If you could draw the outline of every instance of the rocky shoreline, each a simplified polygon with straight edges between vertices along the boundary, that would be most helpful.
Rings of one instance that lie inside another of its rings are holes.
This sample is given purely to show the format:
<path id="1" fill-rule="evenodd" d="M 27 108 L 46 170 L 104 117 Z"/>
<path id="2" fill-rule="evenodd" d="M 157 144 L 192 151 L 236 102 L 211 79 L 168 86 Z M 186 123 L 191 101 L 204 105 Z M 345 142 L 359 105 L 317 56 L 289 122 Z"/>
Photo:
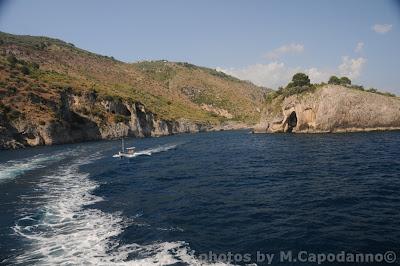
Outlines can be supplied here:
<path id="1" fill-rule="evenodd" d="M 77 94 L 70 91 L 60 92 L 59 102 L 49 102 L 37 95 L 33 97 L 40 104 L 49 105 L 56 115 L 56 119 L 51 119 L 38 124 L 22 118 L 10 121 L 4 114 L 0 113 L 0 149 L 12 149 L 36 146 L 72 143 L 106 139 L 114 139 L 124 137 L 156 137 L 184 133 L 191 133 L 249 128 L 246 124 L 230 122 L 218 124 L 195 122 L 187 119 L 169 120 L 161 119 L 139 102 L 130 102 L 119 99 L 107 99 L 101 98 L 94 92 L 82 94 Z"/>

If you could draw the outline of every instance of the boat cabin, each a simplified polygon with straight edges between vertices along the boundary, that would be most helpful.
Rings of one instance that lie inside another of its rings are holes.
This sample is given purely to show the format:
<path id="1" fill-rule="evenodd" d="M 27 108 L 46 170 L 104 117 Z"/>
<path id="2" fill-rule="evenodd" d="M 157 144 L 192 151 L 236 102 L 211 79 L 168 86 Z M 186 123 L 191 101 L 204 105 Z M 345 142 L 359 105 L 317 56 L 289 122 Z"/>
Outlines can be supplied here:
<path id="1" fill-rule="evenodd" d="M 135 147 L 128 147 L 130 148 L 126 148 L 126 153 L 129 154 L 134 154 L 135 152 Z"/>

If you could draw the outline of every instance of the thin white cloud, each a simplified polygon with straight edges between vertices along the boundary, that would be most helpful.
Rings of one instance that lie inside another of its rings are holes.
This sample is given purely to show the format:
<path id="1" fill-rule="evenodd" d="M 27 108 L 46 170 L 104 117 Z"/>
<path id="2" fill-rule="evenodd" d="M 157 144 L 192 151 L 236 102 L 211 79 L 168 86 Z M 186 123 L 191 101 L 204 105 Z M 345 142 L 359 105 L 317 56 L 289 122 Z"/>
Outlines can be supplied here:
<path id="1" fill-rule="evenodd" d="M 355 79 L 359 77 L 364 66 L 367 60 L 365 58 L 361 57 L 354 59 L 350 58 L 347 56 L 343 56 L 342 59 L 342 63 L 339 67 L 339 71 L 341 75 L 349 77 L 351 79 Z"/>
<path id="2" fill-rule="evenodd" d="M 319 69 L 314 67 L 314 68 L 305 69 L 304 72 L 304 73 L 308 75 L 312 83 L 317 83 L 326 82 L 328 81 L 330 76 L 334 75 L 335 71 L 333 70 L 323 69 Z"/>
<path id="3" fill-rule="evenodd" d="M 376 32 L 376 33 L 383 34 L 384 34 L 390 31 L 391 30 L 393 25 L 391 24 L 376 24 L 372 26 L 372 30 Z"/>
<path id="4" fill-rule="evenodd" d="M 282 56 L 282 55 L 290 53 L 294 54 L 295 53 L 300 53 L 304 51 L 304 45 L 302 44 L 296 43 L 293 43 L 289 44 L 283 45 L 265 54 L 265 57 L 269 59 L 275 60 Z"/>
<path id="5" fill-rule="evenodd" d="M 292 68 L 287 66 L 282 62 L 272 62 L 267 64 L 260 64 L 250 65 L 246 67 L 238 69 L 233 68 L 225 69 L 221 68 L 217 68 L 217 70 L 244 80 L 248 80 L 259 86 L 263 86 L 271 88 L 275 88 L 287 85 L 295 73 L 300 72 L 306 73 L 310 78 L 312 82 L 317 83 L 328 80 L 330 76 L 334 72 L 315 68 L 306 68 L 306 69 L 299 67 Z"/>
<path id="6" fill-rule="evenodd" d="M 285 82 L 290 79 L 294 72 L 290 69 L 282 62 L 272 62 L 267 64 L 260 64 L 250 65 L 246 67 L 239 69 L 231 68 L 229 69 L 217 68 L 218 71 L 221 71 L 244 80 L 248 80 L 260 86 L 275 87 L 281 86 Z"/>
<path id="7" fill-rule="evenodd" d="M 306 73 L 310 78 L 311 82 L 316 83 L 327 82 L 330 76 L 335 75 L 347 76 L 351 79 L 355 79 L 359 77 L 366 62 L 366 58 L 360 57 L 355 59 L 344 56 L 342 59 L 342 63 L 335 69 L 321 69 L 314 67 L 309 68 L 295 67 L 288 67 L 282 62 L 273 62 L 266 64 L 256 64 L 247 66 L 243 68 L 231 68 L 227 69 L 221 68 L 217 68 L 217 70 L 244 80 L 249 80 L 257 85 L 272 88 L 276 88 L 280 86 L 284 86 L 288 84 L 295 73 L 300 72 Z"/>
<path id="8" fill-rule="evenodd" d="M 358 53 L 362 52 L 364 47 L 364 43 L 362 42 L 358 42 L 355 48 L 355 52 Z"/>

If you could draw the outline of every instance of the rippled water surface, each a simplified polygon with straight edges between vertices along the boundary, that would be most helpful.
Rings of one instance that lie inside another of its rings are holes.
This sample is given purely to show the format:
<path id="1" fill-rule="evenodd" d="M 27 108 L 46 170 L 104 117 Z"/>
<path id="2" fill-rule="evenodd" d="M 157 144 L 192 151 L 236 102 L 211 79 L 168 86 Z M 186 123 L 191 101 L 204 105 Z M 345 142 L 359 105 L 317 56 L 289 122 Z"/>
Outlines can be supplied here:
<path id="1" fill-rule="evenodd" d="M 252 135 L 245 131 L 194 134 L 144 139 L 128 139 L 125 144 L 136 146 L 141 153 L 130 159 L 111 158 L 119 149 L 120 141 L 107 141 L 0 152 L 0 263 L 14 265 L 89 265 L 200 265 L 199 255 L 211 251 L 217 254 L 236 253 L 276 252 L 283 250 L 322 252 L 383 252 L 387 250 L 400 250 L 400 132 L 309 135 L 284 134 L 268 135 Z"/>

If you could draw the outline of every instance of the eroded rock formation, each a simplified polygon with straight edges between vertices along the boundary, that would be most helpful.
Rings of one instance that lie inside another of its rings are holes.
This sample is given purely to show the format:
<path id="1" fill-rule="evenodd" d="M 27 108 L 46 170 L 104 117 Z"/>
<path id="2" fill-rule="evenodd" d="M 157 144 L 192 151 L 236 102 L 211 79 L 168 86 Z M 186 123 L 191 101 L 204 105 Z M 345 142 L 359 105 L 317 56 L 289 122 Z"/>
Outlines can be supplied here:
<path id="1" fill-rule="evenodd" d="M 390 97 L 334 85 L 330 85 L 317 89 L 316 92 L 293 95 L 283 99 L 275 99 L 265 110 L 263 117 L 258 125 L 254 128 L 254 133 L 294 132 L 299 133 L 347 132 L 382 130 L 395 130 L 400 129 L 400 99 L 397 97 Z"/>
<path id="2" fill-rule="evenodd" d="M 214 129 L 213 125 L 195 123 L 188 120 L 182 119 L 174 121 L 160 119 L 139 102 L 127 102 L 120 99 L 99 99 L 95 93 L 91 93 L 80 95 L 75 94 L 70 91 L 60 92 L 59 102 L 55 102 L 39 103 L 51 106 L 56 115 L 57 119 L 52 119 L 41 124 L 37 124 L 25 119 L 21 118 L 10 121 L 7 117 L 0 113 L 0 148 L 4 149 L 31 146 L 70 143 L 93 140 L 119 138 L 125 136 L 145 137 L 154 136 L 160 136 L 181 133 L 192 133 Z M 35 100 L 40 101 L 37 97 L 32 96 Z"/>

